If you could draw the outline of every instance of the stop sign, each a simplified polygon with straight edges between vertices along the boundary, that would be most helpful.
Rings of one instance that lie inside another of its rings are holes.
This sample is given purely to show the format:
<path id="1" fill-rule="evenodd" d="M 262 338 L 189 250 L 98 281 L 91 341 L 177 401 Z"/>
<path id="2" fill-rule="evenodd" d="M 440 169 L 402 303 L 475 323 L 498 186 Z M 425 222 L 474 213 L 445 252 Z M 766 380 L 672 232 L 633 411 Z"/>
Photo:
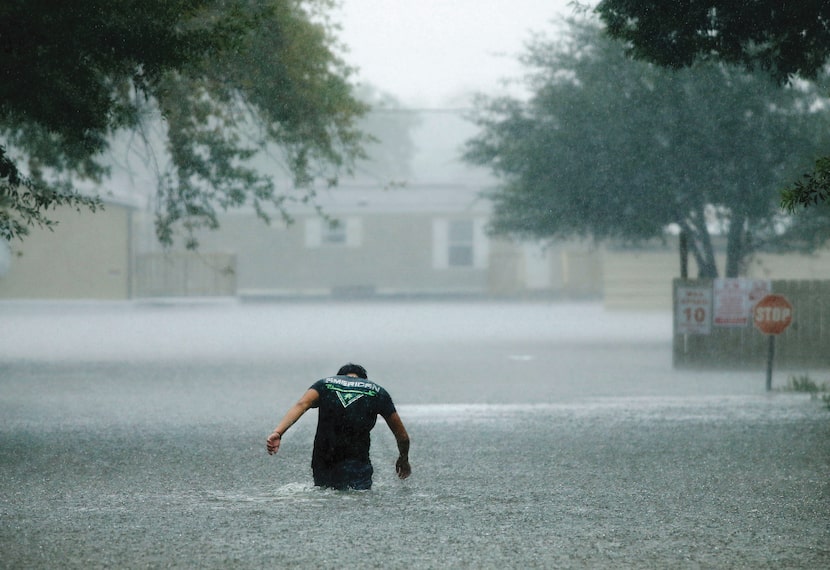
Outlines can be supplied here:
<path id="1" fill-rule="evenodd" d="M 789 301 L 782 295 L 767 295 L 758 302 L 753 310 L 753 320 L 756 327 L 763 333 L 770 335 L 777 335 L 784 331 L 792 322 L 793 308 Z"/>

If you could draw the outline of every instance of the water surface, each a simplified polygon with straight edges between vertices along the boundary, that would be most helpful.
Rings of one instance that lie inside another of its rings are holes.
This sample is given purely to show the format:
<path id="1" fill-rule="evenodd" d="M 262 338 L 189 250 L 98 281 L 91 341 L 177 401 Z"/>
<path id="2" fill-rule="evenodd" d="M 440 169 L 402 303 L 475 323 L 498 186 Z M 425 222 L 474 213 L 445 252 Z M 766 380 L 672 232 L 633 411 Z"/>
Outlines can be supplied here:
<path id="1" fill-rule="evenodd" d="M 821 568 L 830 565 L 828 511 L 830 459 L 830 413 L 804 395 L 764 392 L 764 372 L 674 372 L 671 367 L 669 314 L 606 314 L 596 305 L 537 303 L 403 303 L 314 303 L 259 305 L 26 304 L 0 304 L 5 326 L 0 345 L 0 566 L 6 568 L 296 568 Z M 315 421 L 312 411 L 287 433 L 279 455 L 267 456 L 263 441 L 287 407 L 314 381 L 350 359 L 366 365 L 371 378 L 389 388 L 413 439 L 413 476 L 403 483 L 394 477 L 395 443 L 381 421 L 373 434 L 374 490 L 339 493 L 312 487 L 309 461 Z M 830 374 L 810 370 L 817 380 Z"/>

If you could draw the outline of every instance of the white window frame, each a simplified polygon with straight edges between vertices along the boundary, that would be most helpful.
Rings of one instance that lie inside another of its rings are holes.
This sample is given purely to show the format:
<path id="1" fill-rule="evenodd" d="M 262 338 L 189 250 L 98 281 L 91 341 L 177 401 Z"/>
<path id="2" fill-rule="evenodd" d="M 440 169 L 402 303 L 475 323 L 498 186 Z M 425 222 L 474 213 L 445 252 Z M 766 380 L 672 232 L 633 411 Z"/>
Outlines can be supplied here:
<path id="1" fill-rule="evenodd" d="M 333 228 L 329 221 L 319 217 L 305 219 L 305 246 L 310 249 L 325 248 L 354 248 L 361 247 L 363 242 L 363 227 L 362 220 L 356 217 L 338 218 L 339 225 Z M 344 239 L 331 239 L 340 237 Z"/>
<path id="2" fill-rule="evenodd" d="M 485 231 L 486 225 L 486 218 L 468 218 L 454 217 L 452 218 L 438 218 L 433 220 L 433 233 L 432 254 L 433 268 L 453 270 L 486 269 L 489 264 L 489 241 Z M 450 265 L 450 249 L 453 245 L 450 240 L 450 227 L 452 222 L 461 222 L 464 221 L 472 221 L 473 225 L 472 248 L 472 265 Z"/>

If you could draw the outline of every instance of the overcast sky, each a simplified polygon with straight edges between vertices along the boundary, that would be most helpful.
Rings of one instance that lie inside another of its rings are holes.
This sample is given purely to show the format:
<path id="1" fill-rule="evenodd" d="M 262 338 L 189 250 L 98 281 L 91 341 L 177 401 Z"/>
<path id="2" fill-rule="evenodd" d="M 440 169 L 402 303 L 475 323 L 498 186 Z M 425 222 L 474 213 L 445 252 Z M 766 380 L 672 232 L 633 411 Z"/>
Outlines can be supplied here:
<path id="1" fill-rule="evenodd" d="M 471 92 L 493 92 L 500 88 L 501 79 L 521 76 L 521 68 L 516 60 L 533 31 L 547 31 L 552 29 L 551 21 L 560 15 L 572 13 L 571 0 L 341 0 L 342 6 L 333 17 L 342 24 L 341 40 L 350 48 L 345 60 L 359 68 L 358 81 L 372 85 L 397 97 L 406 107 L 437 108 L 462 104 Z"/>

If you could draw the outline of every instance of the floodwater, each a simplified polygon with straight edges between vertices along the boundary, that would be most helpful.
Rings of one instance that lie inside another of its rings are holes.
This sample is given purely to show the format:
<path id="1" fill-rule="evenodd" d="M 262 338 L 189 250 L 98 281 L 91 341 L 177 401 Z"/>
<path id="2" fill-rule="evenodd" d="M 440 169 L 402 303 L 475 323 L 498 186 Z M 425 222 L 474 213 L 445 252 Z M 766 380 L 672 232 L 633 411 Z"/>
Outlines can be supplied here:
<path id="1" fill-rule="evenodd" d="M 208 303 L 0 303 L 0 568 L 828 568 L 830 559 L 830 411 L 804 394 L 764 391 L 765 371 L 725 372 L 673 371 L 671 364 L 671 315 L 662 313 L 605 313 L 598 304 L 463 302 L 312 302 L 245 304 L 225 301 Z M 263 442 L 283 413 L 315 379 L 332 373 L 346 361 L 360 362 L 392 395 L 412 438 L 412 478 L 401 482 L 394 477 L 395 442 L 381 420 L 373 434 L 374 490 L 367 492 L 335 492 L 312 487 L 309 462 L 316 417 L 312 411 L 286 434 L 280 453 L 270 457 Z M 785 384 L 788 373 L 808 373 L 815 381 L 830 380 L 830 371 L 776 371 L 775 385 Z"/>

